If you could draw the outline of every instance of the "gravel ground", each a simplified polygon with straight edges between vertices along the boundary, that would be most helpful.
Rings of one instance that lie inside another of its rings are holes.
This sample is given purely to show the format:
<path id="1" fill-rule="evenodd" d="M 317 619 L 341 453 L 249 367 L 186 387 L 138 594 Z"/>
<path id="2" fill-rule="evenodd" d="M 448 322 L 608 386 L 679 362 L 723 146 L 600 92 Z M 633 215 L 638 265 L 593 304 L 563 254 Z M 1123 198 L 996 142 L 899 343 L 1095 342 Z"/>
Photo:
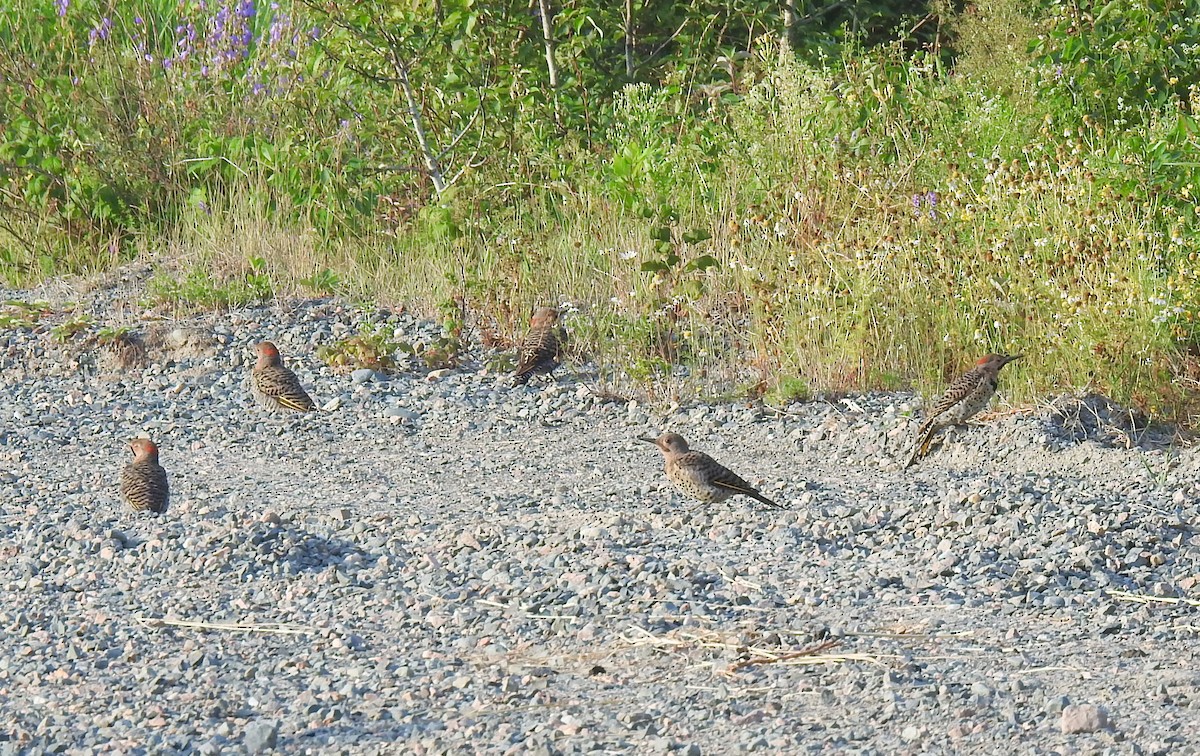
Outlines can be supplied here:
<path id="1" fill-rule="evenodd" d="M 1200 747 L 1200 551 L 1200 457 L 1162 433 L 1136 431 L 1116 407 L 1066 398 L 1031 411 L 995 413 L 983 425 L 953 432 L 914 470 L 901 471 L 919 403 L 911 394 L 879 394 L 772 409 L 742 404 L 695 405 L 666 411 L 594 397 L 580 373 L 515 389 L 483 368 L 489 355 L 477 349 L 461 370 L 431 373 L 411 366 L 394 376 L 336 375 L 314 358 L 314 347 L 354 333 L 361 322 L 389 320 L 411 342 L 437 335 L 431 323 L 326 300 L 289 303 L 175 320 L 151 317 L 126 271 L 88 288 L 56 283 L 36 292 L 0 292 L 2 298 L 74 303 L 100 326 L 129 325 L 146 337 L 147 366 L 121 369 L 119 356 L 77 335 L 63 343 L 51 329 L 70 316 L 58 308 L 31 326 L 0 329 L 0 753 L 649 753 L 1196 753 Z M 781 513 L 744 498 L 698 509 L 668 488 L 657 450 L 635 436 L 674 429 L 790 508 Z M 255 340 L 271 338 L 325 412 L 280 418 L 257 409 L 243 385 Z M 159 443 L 174 495 L 166 516 L 134 515 L 119 503 L 116 476 L 129 457 L 122 441 L 143 432 Z"/>

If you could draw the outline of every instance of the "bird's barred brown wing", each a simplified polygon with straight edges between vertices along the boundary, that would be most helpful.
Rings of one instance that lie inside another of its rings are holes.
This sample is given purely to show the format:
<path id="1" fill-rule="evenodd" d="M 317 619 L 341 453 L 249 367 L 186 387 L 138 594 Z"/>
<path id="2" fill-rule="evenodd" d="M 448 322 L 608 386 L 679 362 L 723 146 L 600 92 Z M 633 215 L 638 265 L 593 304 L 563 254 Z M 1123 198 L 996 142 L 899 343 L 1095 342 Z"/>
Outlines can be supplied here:
<path id="1" fill-rule="evenodd" d="M 289 369 L 283 366 L 271 366 L 252 373 L 257 390 L 284 408 L 300 412 L 307 412 L 315 409 L 315 403 L 304 390 L 295 374 Z"/>
<path id="2" fill-rule="evenodd" d="M 556 327 L 548 324 L 530 329 L 520 349 L 520 358 L 513 376 L 518 384 L 526 383 L 533 374 L 552 372 L 558 365 L 562 345 L 560 335 Z"/>
<path id="3" fill-rule="evenodd" d="M 169 499 L 169 486 L 166 471 L 162 466 L 154 462 L 148 460 L 129 464 L 121 472 L 121 494 L 126 503 L 135 511 L 149 511 L 161 514 L 166 511 Z"/>
<path id="4" fill-rule="evenodd" d="M 935 433 L 940 426 L 949 424 L 955 419 L 942 420 L 943 416 L 969 397 L 985 390 L 982 384 L 990 378 L 982 368 L 976 367 L 958 377 L 930 409 L 918 429 L 912 453 L 905 465 L 906 468 L 914 464 L 918 458 L 928 453 Z M 972 408 L 971 415 L 979 409 Z"/>
<path id="5" fill-rule="evenodd" d="M 979 369 L 975 368 L 964 373 L 952 383 L 927 414 L 925 422 L 930 423 L 944 413 L 948 411 L 972 392 L 985 377 Z"/>
<path id="6" fill-rule="evenodd" d="M 705 478 L 710 485 L 726 490 L 734 494 L 740 494 L 748 496 L 774 507 L 783 509 L 782 506 L 761 494 L 758 490 L 739 476 L 713 459 L 703 452 L 690 452 L 679 459 L 682 464 L 689 464 L 705 471 Z"/>

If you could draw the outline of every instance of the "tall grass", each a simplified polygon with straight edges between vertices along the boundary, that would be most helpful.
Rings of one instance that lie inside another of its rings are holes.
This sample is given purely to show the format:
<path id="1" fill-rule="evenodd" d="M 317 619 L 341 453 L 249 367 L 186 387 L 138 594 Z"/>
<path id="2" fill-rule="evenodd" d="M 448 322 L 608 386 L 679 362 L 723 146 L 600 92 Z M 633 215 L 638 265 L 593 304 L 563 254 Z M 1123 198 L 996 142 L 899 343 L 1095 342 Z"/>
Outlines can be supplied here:
<path id="1" fill-rule="evenodd" d="M 1170 233 L 1172 209 L 1153 196 L 1113 188 L 1128 180 L 1128 156 L 1084 122 L 1063 121 L 1047 107 L 1030 111 L 968 79 L 951 78 L 886 57 L 850 59 L 842 70 L 815 69 L 765 48 L 758 56 L 758 84 L 717 105 L 704 121 L 675 121 L 671 98 L 637 90 L 629 91 L 608 166 L 577 175 L 571 190 L 513 197 L 509 213 L 462 220 L 474 230 L 457 243 L 410 248 L 400 257 L 416 269 L 457 260 L 476 276 L 463 292 L 479 309 L 513 326 L 535 303 L 568 299 L 582 309 L 572 324 L 606 361 L 663 390 L 682 382 L 701 392 L 730 386 L 755 393 L 797 378 L 818 392 L 915 386 L 930 391 L 986 351 L 1030 353 L 1006 378 L 1007 392 L 1018 399 L 1087 387 L 1178 420 L 1187 420 L 1193 395 L 1187 376 L 1195 333 L 1170 290 L 1172 269 L 1179 273 L 1182 238 Z M 679 262 L 663 268 L 660 229 L 667 227 Z M 694 228 L 711 236 L 692 245 L 682 240 Z M 718 263 L 701 269 L 687 263 L 709 255 Z"/>
<path id="2" fill-rule="evenodd" d="M 961 67 L 947 72 L 936 60 L 892 49 L 848 50 L 839 61 L 807 65 L 766 37 L 738 63 L 728 86 L 701 91 L 676 82 L 628 87 L 613 102 L 603 145 L 587 145 L 567 135 L 552 145 L 526 134 L 514 153 L 484 165 L 442 196 L 416 200 L 385 177 L 322 171 L 323 159 L 352 163 L 375 149 L 368 137 L 349 147 L 328 131 L 314 145 L 202 177 L 203 193 L 177 206 L 173 220 L 138 226 L 135 244 L 161 271 L 155 290 L 164 301 L 218 306 L 261 297 L 335 293 L 357 298 L 407 302 L 431 311 L 466 306 L 478 330 L 502 341 L 519 331 L 534 305 L 568 303 L 573 340 L 616 383 L 631 379 L 656 397 L 677 398 L 692 394 L 785 395 L 913 387 L 930 392 L 988 350 L 1029 354 L 1005 372 L 1006 393 L 1018 401 L 1086 386 L 1174 421 L 1196 423 L 1200 303 L 1194 173 L 1178 155 L 1196 145 L 1189 109 L 1159 102 L 1115 123 L 1082 106 L 1061 66 L 1030 60 L 1023 51 L 1046 28 L 1013 1 L 961 19 Z M 287 101 L 296 108 L 338 116 L 335 98 L 292 92 Z M 271 133 L 294 139 L 311 120 L 270 124 Z M 356 213 L 351 233 L 330 219 Z M 307 178 L 330 193 L 303 191 Z"/>

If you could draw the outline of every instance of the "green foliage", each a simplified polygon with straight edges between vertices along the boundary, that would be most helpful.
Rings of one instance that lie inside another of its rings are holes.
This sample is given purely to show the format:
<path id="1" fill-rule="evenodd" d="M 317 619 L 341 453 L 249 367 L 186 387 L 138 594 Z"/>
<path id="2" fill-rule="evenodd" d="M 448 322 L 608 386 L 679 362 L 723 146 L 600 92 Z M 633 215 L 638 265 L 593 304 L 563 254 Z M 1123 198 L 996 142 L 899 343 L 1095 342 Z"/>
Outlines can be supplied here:
<path id="1" fill-rule="evenodd" d="M 377 371 L 390 373 L 396 370 L 395 354 L 398 350 L 412 352 L 412 347 L 403 342 L 395 341 L 387 325 L 372 327 L 363 325 L 356 336 L 340 340 L 332 344 L 318 347 L 317 357 L 338 372 L 349 372 L 362 368 L 369 368 Z"/>
<path id="2" fill-rule="evenodd" d="M 128 326 L 104 326 L 97 330 L 96 335 L 96 342 L 102 346 L 109 346 L 116 345 L 128 342 L 133 337 L 133 329 Z"/>
<path id="3" fill-rule="evenodd" d="M 715 395 L 730 385 L 782 397 L 880 387 L 935 388 L 980 352 L 1004 348 L 1043 356 L 1014 370 L 1005 388 L 1018 397 L 1085 383 L 1155 413 L 1187 416 L 1200 345 L 1198 76 L 1190 51 L 1200 40 L 1197 4 L 999 0 L 944 19 L 919 5 L 885 1 L 787 5 L 800 16 L 785 34 L 783 5 L 757 0 L 636 3 L 632 6 L 579 0 L 550 4 L 549 40 L 529 2 L 298 3 L 248 4 L 29 0 L 0 17 L 0 277 L 13 283 L 120 263 L 135 251 L 156 256 L 163 268 L 150 287 L 161 301 L 220 307 L 303 291 L 408 299 L 440 314 L 442 333 L 428 344 L 384 343 L 374 331 L 330 347 L 329 360 L 347 367 L 411 355 L 436 368 L 459 362 L 469 313 L 512 334 L 546 297 L 569 298 L 587 315 L 571 321 L 572 340 L 611 373 L 623 372 L 657 390 Z M 35 323 L 39 315 L 7 307 L 0 323 Z"/>
<path id="4" fill-rule="evenodd" d="M 767 403 L 777 406 L 781 406 L 796 402 L 807 401 L 812 395 L 807 381 L 800 377 L 787 377 L 780 380 L 768 393 L 765 398 Z"/>
<path id="5" fill-rule="evenodd" d="M 1048 2 L 1048 30 L 1032 47 L 1045 63 L 1043 91 L 1061 96 L 1080 112 L 1118 129 L 1144 122 L 1151 114 L 1165 110 L 1195 112 L 1197 87 L 1200 83 L 1200 71 L 1195 64 L 1195 47 L 1200 37 L 1200 1 L 1186 0 L 1182 2 L 1119 0 L 1095 0 L 1091 2 Z"/>
<path id="6" fill-rule="evenodd" d="M 0 139 L 0 211 L 13 218 L 8 231 L 55 256 L 54 234 L 124 246 L 133 231 L 175 222 L 182 210 L 253 176 L 304 210 L 308 221 L 324 229 L 361 227 L 362 211 L 373 204 L 375 183 L 361 171 L 365 162 L 350 114 L 361 93 L 348 88 L 342 70 L 318 51 L 319 30 L 314 28 L 302 4 L 260 5 L 251 2 L 167 3 L 145 0 L 132 4 L 31 0 L 0 16 L 0 109 L 8 121 Z"/>
<path id="7" fill-rule="evenodd" d="M 992 2 L 968 4 L 961 13 L 947 19 L 950 32 L 955 39 L 957 54 L 954 69 L 956 75 L 967 77 L 985 88 L 1025 107 L 1029 106 L 1035 77 L 1030 75 L 1029 47 L 1036 42 L 1041 29 L 1035 15 L 1036 0 L 992 0 Z"/>
<path id="8" fill-rule="evenodd" d="M 441 301 L 440 307 L 442 334 L 430 344 L 419 344 L 412 351 L 431 369 L 456 367 L 461 361 L 461 356 L 467 345 L 463 342 L 463 333 L 465 326 L 465 317 L 463 301 L 457 297 Z"/>
<path id="9" fill-rule="evenodd" d="M 266 270 L 266 261 L 260 257 L 254 257 L 247 262 L 241 274 L 221 280 L 207 270 L 196 268 L 190 269 L 182 279 L 171 273 L 163 272 L 156 275 L 150 282 L 150 293 L 160 301 L 180 305 L 188 305 L 205 308 L 224 308 L 256 302 L 269 301 L 273 296 L 273 284 Z"/>
<path id="10" fill-rule="evenodd" d="M 462 337 L 462 317 L 461 306 L 450 301 L 442 306 L 443 316 L 443 333 L 431 343 L 422 342 L 414 344 L 394 339 L 394 330 L 386 325 L 361 327 L 356 335 L 318 348 L 318 358 L 339 372 L 350 372 L 356 369 L 367 368 L 383 372 L 394 372 L 397 368 L 397 354 L 404 354 L 420 360 L 429 369 L 455 367 L 459 362 L 461 353 L 465 346 Z"/>
<path id="11" fill-rule="evenodd" d="M 1183 3 L 1112 1 L 1079 4 L 1049 3 L 1048 32 L 1031 46 L 1040 59 L 1039 95 L 1057 110 L 1046 122 L 1057 130 L 1065 122 L 1064 136 L 1078 145 L 1092 145 L 1112 167 L 1109 184 L 1121 194 L 1155 209 L 1140 232 L 1168 242 L 1155 246 L 1154 325 L 1167 331 L 1183 349 L 1200 353 L 1200 278 L 1197 274 L 1197 251 L 1200 247 L 1200 217 L 1195 212 L 1197 191 L 1200 186 L 1200 119 L 1200 72 L 1195 65 L 1195 49 L 1200 43 L 1200 4 L 1192 0 Z"/>
<path id="12" fill-rule="evenodd" d="M 74 315 L 51 328 L 51 335 L 57 341 L 64 343 L 69 341 L 79 334 L 85 332 L 90 329 L 95 320 L 89 315 Z"/>
<path id="13" fill-rule="evenodd" d="M 341 281 L 337 273 L 328 268 L 324 268 L 315 272 L 310 277 L 300 279 L 299 283 L 314 293 L 319 294 L 334 294 L 338 289 Z"/>
<path id="14" fill-rule="evenodd" d="M 37 325 L 44 316 L 54 312 L 48 303 L 41 301 L 29 302 L 22 300 L 7 300 L 0 307 L 0 329 L 30 329 Z"/>

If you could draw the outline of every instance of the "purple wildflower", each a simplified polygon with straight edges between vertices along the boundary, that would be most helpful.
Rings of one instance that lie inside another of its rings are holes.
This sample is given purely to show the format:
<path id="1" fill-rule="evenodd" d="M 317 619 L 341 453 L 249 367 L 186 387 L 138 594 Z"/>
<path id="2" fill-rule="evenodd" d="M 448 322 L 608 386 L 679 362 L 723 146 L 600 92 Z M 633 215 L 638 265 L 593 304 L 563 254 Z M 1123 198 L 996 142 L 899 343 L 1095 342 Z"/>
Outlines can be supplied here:
<path id="1" fill-rule="evenodd" d="M 112 22 L 110 18 L 105 17 L 94 27 L 89 32 L 89 46 L 93 46 L 99 41 L 106 41 L 109 39 L 112 27 Z"/>
<path id="2" fill-rule="evenodd" d="M 196 38 L 196 31 L 193 22 L 189 22 L 185 25 L 178 25 L 175 30 L 177 37 L 177 46 L 184 49 L 189 48 Z"/>
<path id="3" fill-rule="evenodd" d="M 269 35 L 270 44 L 275 45 L 281 41 L 284 32 L 290 24 L 287 15 L 277 14 L 272 17 L 269 29 Z"/>
<path id="4" fill-rule="evenodd" d="M 135 16 L 133 20 L 134 24 L 139 26 L 143 24 L 143 19 L 139 16 Z"/>
<path id="5" fill-rule="evenodd" d="M 62 17 L 66 15 L 69 6 L 70 0 L 55 0 L 55 4 L 58 16 Z"/>
<path id="6" fill-rule="evenodd" d="M 921 206 L 922 198 L 920 194 L 913 194 L 912 197 L 913 208 L 919 210 Z"/>
<path id="7" fill-rule="evenodd" d="M 931 207 L 936 207 L 938 198 L 936 192 L 930 191 L 925 195 L 925 200 L 927 205 Z"/>

